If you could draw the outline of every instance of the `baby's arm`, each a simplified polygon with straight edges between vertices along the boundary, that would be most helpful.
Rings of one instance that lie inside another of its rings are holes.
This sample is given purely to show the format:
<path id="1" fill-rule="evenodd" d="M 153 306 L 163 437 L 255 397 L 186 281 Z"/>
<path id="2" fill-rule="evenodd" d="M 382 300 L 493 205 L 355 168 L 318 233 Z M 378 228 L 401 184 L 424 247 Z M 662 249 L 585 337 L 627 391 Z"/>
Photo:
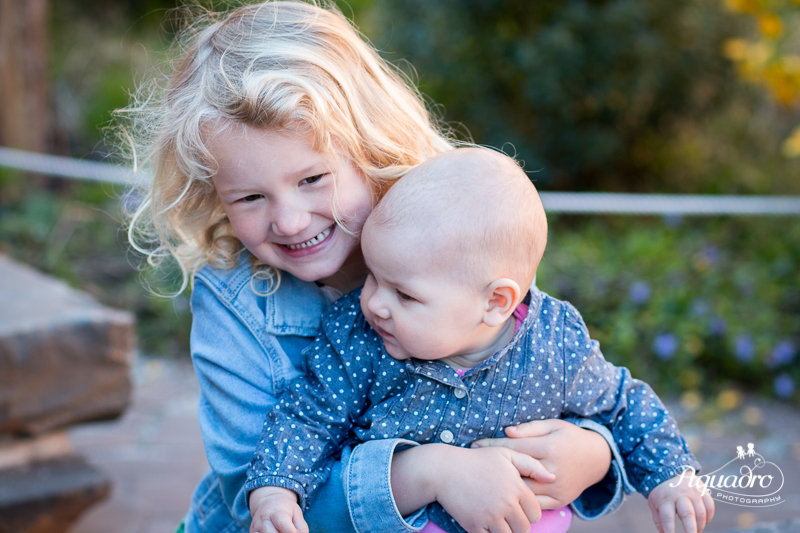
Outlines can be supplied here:
<path id="1" fill-rule="evenodd" d="M 656 495 L 659 511 L 654 517 L 660 517 L 658 524 L 666 524 L 668 520 L 660 511 L 672 503 L 674 528 L 674 509 L 678 510 L 683 518 L 688 509 L 683 509 L 687 502 L 702 504 L 703 510 L 707 507 L 699 492 L 685 500 L 689 488 L 681 486 L 663 488 L 664 483 L 688 470 L 697 471 L 700 466 L 664 405 L 647 384 L 631 377 L 627 369 L 615 366 L 605 361 L 596 342 L 591 340 L 586 327 L 577 311 L 567 304 L 564 312 L 565 381 L 564 395 L 566 412 L 586 417 L 591 416 L 610 427 L 625 459 L 627 472 L 633 486 L 649 499 L 650 493 L 658 486 L 663 487 Z M 703 513 L 704 520 L 709 513 Z"/>
<path id="2" fill-rule="evenodd" d="M 355 372 L 349 370 L 357 367 L 343 354 L 351 354 L 350 350 L 342 349 L 340 353 L 332 347 L 333 340 L 321 334 L 308 349 L 307 358 L 308 374 L 292 381 L 266 416 L 261 435 L 247 475 L 245 490 L 250 491 L 266 486 L 279 486 L 294 491 L 299 498 L 300 508 L 305 509 L 310 496 L 328 477 L 333 456 L 338 452 L 353 427 L 352 421 L 366 406 L 370 380 L 373 373 L 369 368 L 374 356 L 362 353 L 359 362 L 363 371 Z M 343 342 L 338 347 L 347 348 Z"/>

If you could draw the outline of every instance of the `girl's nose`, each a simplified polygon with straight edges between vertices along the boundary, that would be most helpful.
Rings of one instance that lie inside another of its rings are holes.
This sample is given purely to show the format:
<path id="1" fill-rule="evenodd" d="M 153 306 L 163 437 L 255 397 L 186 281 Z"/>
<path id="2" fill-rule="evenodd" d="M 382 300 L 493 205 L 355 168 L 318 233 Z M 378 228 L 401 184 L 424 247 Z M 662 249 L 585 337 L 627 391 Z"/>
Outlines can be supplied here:
<path id="1" fill-rule="evenodd" d="M 273 218 L 270 229 L 275 235 L 284 236 L 293 236 L 301 233 L 308 228 L 311 222 L 311 216 L 309 212 L 301 206 L 293 204 L 289 202 L 282 202 L 274 204 L 273 213 Z"/>

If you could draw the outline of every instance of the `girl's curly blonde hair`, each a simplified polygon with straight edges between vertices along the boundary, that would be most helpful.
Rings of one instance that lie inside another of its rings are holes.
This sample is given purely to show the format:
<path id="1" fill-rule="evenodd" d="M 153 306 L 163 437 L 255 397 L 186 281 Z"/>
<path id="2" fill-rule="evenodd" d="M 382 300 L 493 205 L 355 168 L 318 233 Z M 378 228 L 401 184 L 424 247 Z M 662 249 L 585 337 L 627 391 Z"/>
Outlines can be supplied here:
<path id="1" fill-rule="evenodd" d="M 206 13 L 196 17 L 180 37 L 171 72 L 139 89 L 131 105 L 118 111 L 119 131 L 128 144 L 135 169 L 148 176 L 143 199 L 131 215 L 128 230 L 129 242 L 154 265 L 171 255 L 182 270 L 182 292 L 197 271 L 207 263 L 219 269 L 235 266 L 242 248 L 222 208 L 212 181 L 216 164 L 206 145 L 207 138 L 233 122 L 260 128 L 285 128 L 299 125 L 311 133 L 314 147 L 322 153 L 337 149 L 363 173 L 378 198 L 410 168 L 436 154 L 453 148 L 453 142 L 426 108 L 419 92 L 401 72 L 383 60 L 334 6 L 292 1 L 269 1 L 218 14 Z"/>

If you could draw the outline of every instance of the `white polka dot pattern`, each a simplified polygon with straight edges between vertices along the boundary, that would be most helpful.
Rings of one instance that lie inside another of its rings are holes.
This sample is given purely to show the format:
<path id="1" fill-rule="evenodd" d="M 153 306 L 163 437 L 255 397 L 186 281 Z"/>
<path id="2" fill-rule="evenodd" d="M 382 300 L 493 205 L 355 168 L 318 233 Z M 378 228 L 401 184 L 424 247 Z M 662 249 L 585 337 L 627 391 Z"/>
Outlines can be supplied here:
<path id="1" fill-rule="evenodd" d="M 308 375 L 293 381 L 267 416 L 245 487 L 248 491 L 263 485 L 283 486 L 298 493 L 303 508 L 310 494 L 327 478 L 332 461 L 345 443 L 400 437 L 422 443 L 441 442 L 463 447 L 480 438 L 502 436 L 504 427 L 529 421 L 573 415 L 593 419 L 610 428 L 626 463 L 626 469 L 633 485 L 646 494 L 685 464 L 700 468 L 662 403 L 645 383 L 631 378 L 629 370 L 613 366 L 603 358 L 597 342 L 590 339 L 584 322 L 574 307 L 539 292 L 531 293 L 528 316 L 510 344 L 461 376 L 442 361 L 394 360 L 387 354 L 379 337 L 364 320 L 359 304 L 360 290 L 339 299 L 323 318 L 323 332 L 305 352 Z"/>

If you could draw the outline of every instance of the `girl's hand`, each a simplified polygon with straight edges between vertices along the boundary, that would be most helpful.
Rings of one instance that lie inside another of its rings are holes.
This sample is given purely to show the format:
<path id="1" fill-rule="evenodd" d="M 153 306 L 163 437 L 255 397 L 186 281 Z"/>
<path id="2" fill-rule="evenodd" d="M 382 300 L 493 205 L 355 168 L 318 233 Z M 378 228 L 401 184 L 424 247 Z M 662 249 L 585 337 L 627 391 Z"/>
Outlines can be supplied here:
<path id="1" fill-rule="evenodd" d="M 293 491 L 281 487 L 265 486 L 250 492 L 249 501 L 252 519 L 249 533 L 309 533 L 309 528 L 303 517 L 302 512 L 297 502 L 297 496 Z"/>
<path id="2" fill-rule="evenodd" d="M 536 495 L 542 509 L 554 509 L 562 507 L 572 502 L 587 488 L 602 480 L 610 468 L 611 460 L 611 451 L 605 439 L 594 431 L 582 429 L 568 422 L 557 419 L 530 422 L 506 428 L 505 432 L 508 438 L 478 440 L 471 446 L 482 448 L 499 446 L 509 448 L 530 456 L 540 461 L 546 469 L 556 475 L 556 481 L 546 484 L 536 480 L 527 480 L 528 486 Z"/>
<path id="3" fill-rule="evenodd" d="M 469 449 L 440 444 L 428 444 L 396 453 L 392 465 L 392 489 L 401 514 L 405 515 L 433 501 L 438 501 L 451 516 L 469 533 L 529 533 L 530 525 L 541 518 L 541 509 L 534 494 L 521 476 L 538 479 L 543 483 L 550 483 L 556 478 L 531 456 L 500 447 Z"/>

